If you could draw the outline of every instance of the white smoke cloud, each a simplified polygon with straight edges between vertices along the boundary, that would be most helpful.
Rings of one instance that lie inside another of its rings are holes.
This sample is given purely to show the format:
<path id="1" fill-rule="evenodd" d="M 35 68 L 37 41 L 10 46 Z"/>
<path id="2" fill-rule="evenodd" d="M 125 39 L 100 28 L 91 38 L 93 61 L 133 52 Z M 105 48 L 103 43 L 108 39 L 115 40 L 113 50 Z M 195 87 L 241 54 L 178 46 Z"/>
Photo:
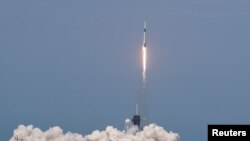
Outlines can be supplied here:
<path id="1" fill-rule="evenodd" d="M 17 129 L 14 130 L 13 137 L 11 137 L 9 141 L 178 141 L 180 140 L 180 136 L 176 133 L 170 132 L 172 131 L 168 132 L 162 127 L 158 126 L 155 124 L 151 124 L 149 125 L 144 127 L 143 130 L 132 134 L 127 132 L 126 134 L 124 131 L 120 131 L 115 128 L 111 126 L 106 127 L 106 130 L 102 131 L 97 130 L 93 131 L 90 135 L 83 136 L 77 133 L 70 133 L 72 132 L 63 133 L 63 130 L 59 127 L 54 127 L 50 128 L 46 131 L 42 131 L 38 128 L 34 128 L 33 125 L 26 126 L 22 125 L 19 125 Z"/>

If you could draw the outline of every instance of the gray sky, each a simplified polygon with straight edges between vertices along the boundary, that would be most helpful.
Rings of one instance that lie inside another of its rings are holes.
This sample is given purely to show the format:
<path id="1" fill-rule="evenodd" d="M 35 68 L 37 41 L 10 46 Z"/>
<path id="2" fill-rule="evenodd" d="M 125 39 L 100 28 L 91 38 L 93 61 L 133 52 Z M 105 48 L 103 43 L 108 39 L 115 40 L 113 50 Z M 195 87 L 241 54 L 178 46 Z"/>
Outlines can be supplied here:
<path id="1" fill-rule="evenodd" d="M 140 57 L 143 35 L 143 22 L 147 20 L 148 34 L 148 46 L 149 60 L 147 74 L 148 112 L 150 121 L 180 134 L 182 140 L 207 140 L 207 124 L 220 124 L 224 123 L 233 124 L 249 124 L 250 115 L 249 111 L 250 103 L 250 39 L 250 8 L 250 2 L 246 0 L 197 0 L 135 1 L 131 0 L 123 1 L 78 1 L 46 0 L 42 1 L 0 1 L 0 125 L 0 140 L 8 140 L 12 135 L 13 130 L 20 124 L 31 124 L 44 130 L 50 127 L 58 125 L 65 131 L 87 134 L 96 129 L 103 130 L 108 124 L 123 130 L 124 119 L 133 115 L 137 93 L 141 90 L 141 62 Z"/>

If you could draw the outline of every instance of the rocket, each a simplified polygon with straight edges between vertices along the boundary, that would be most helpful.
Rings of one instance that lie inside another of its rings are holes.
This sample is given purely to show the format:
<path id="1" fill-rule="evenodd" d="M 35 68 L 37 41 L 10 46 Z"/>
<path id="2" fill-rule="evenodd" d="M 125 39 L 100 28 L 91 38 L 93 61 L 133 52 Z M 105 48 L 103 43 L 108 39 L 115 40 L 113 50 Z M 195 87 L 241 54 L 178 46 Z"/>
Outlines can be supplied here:
<path id="1" fill-rule="evenodd" d="M 143 47 L 146 47 L 146 22 L 144 22 L 144 30 L 143 43 Z"/>

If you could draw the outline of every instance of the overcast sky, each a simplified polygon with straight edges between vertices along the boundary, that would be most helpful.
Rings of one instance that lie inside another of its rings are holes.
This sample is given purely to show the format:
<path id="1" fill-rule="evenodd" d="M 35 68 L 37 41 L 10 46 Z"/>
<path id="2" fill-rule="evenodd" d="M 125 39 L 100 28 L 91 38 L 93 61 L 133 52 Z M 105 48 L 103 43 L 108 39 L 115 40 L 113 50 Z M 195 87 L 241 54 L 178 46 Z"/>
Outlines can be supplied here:
<path id="1" fill-rule="evenodd" d="M 66 131 L 76 132 L 85 135 L 96 129 L 103 130 L 108 124 L 122 130 L 125 118 L 133 116 L 135 109 L 136 97 L 141 87 L 141 50 L 143 35 L 143 22 L 147 21 L 148 33 L 148 66 L 147 75 L 148 113 L 150 121 L 164 127 L 168 131 L 173 131 L 179 133 L 182 141 L 201 141 L 207 139 L 207 124 L 249 124 L 250 115 L 249 111 L 250 103 L 250 39 L 250 12 L 248 0 L 174 0 L 151 1 L 147 0 L 133 0 L 119 1 L 115 0 L 105 1 L 81 0 L 69 1 L 64 0 L 18 1 L 0 1 L 0 136 L 0 140 L 8 140 L 12 135 L 15 128 L 20 124 L 27 125 L 31 124 L 44 130 L 57 125 Z"/>

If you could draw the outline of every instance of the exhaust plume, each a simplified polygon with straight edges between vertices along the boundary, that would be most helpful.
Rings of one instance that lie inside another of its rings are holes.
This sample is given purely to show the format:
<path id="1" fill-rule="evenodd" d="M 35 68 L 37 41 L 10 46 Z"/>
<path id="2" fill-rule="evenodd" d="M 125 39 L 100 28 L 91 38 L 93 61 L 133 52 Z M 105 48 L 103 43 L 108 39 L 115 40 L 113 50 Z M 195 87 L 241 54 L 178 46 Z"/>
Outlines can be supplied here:
<path id="1" fill-rule="evenodd" d="M 146 71 L 147 57 L 147 48 L 146 47 L 142 47 L 142 53 L 143 59 L 142 57 L 143 70 L 142 75 L 143 73 L 143 87 L 145 87 L 146 83 Z"/>

